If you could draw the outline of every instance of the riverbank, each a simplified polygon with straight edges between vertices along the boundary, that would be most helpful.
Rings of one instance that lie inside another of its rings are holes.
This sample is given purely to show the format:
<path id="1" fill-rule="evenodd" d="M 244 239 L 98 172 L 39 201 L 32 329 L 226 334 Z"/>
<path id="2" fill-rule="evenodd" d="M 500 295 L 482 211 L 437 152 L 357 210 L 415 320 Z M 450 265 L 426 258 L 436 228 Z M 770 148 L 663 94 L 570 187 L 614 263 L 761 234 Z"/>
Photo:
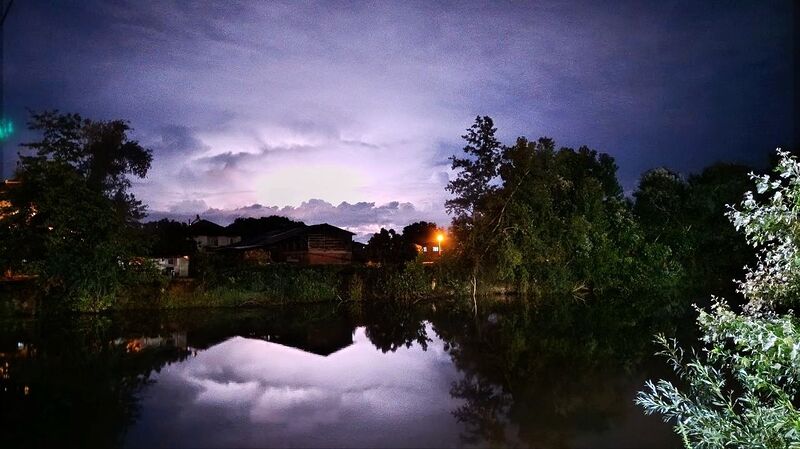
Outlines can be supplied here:
<path id="1" fill-rule="evenodd" d="M 127 287 L 111 300 L 101 303 L 90 298 L 67 299 L 67 295 L 49 294 L 33 280 L 0 288 L 0 299 L 3 314 L 34 314 L 42 309 L 65 309 L 72 312 L 100 312 L 120 310 L 210 308 L 242 308 L 278 305 L 335 302 L 358 302 L 387 300 L 409 303 L 459 295 L 465 292 L 466 284 L 455 280 L 439 267 L 409 263 L 401 266 L 370 267 L 353 265 L 305 267 L 285 265 L 210 267 L 197 273 L 195 277 L 169 279 L 161 277 Z"/>

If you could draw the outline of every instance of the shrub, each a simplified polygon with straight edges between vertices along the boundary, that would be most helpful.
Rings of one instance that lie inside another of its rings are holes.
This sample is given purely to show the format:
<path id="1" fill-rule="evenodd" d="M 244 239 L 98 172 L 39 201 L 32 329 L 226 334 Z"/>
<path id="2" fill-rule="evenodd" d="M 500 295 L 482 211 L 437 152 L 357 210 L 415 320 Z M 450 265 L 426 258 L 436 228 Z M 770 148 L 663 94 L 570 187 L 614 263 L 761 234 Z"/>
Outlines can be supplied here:
<path id="1" fill-rule="evenodd" d="M 760 251 L 757 265 L 746 269 L 745 280 L 739 283 L 740 291 L 749 301 L 744 314 L 736 314 L 722 301 L 715 300 L 710 313 L 701 309 L 698 320 L 703 348 L 686 362 L 682 349 L 662 336 L 658 339 L 677 374 L 687 386 L 683 391 L 668 381 L 648 382 L 635 401 L 649 413 L 659 413 L 667 420 L 673 420 L 687 447 L 714 448 L 742 447 L 765 448 L 800 448 L 800 415 L 796 407 L 800 385 L 800 330 L 792 314 L 781 316 L 765 311 L 776 306 L 794 303 L 800 293 L 800 255 L 797 244 L 800 200 L 800 164 L 788 153 L 779 151 L 781 160 L 776 169 L 778 179 L 753 175 L 759 194 L 765 195 L 767 202 L 759 203 L 752 192 L 747 193 L 740 209 L 730 208 L 729 217 L 737 229 L 744 231 L 749 243 Z"/>
<path id="2" fill-rule="evenodd" d="M 759 448 L 783 448 L 800 444 L 800 413 L 795 406 L 800 388 L 800 328 L 791 317 L 773 315 L 737 315 L 722 302 L 715 302 L 710 313 L 702 310 L 697 321 L 701 331 L 702 350 L 687 360 L 683 350 L 674 342 L 659 336 L 658 340 L 678 376 L 686 385 L 685 391 L 681 391 L 671 383 L 663 380 L 656 383 L 648 381 L 646 392 L 640 392 L 636 401 L 648 414 L 659 413 L 666 420 L 675 420 L 677 430 L 688 447 L 709 448 L 748 447 Z"/>

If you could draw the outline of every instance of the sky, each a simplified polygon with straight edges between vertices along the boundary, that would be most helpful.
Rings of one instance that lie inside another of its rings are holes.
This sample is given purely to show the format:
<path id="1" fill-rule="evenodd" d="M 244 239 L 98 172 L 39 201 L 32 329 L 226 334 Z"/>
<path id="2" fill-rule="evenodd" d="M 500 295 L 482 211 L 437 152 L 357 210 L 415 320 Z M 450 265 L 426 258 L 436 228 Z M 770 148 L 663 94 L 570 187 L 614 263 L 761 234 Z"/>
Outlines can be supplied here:
<path id="1" fill-rule="evenodd" d="M 630 194 L 643 170 L 663 166 L 688 174 L 717 161 L 764 165 L 771 150 L 797 141 L 796 82 L 797 8 L 789 1 L 458 2 L 81 1 L 15 1 L 5 25 L 5 111 L 19 131 L 4 146 L 5 176 L 10 176 L 20 142 L 34 138 L 23 128 L 30 110 L 57 109 L 95 119 L 127 119 L 132 124 L 134 138 L 153 151 L 154 161 L 147 179 L 134 181 L 134 193 L 148 205 L 152 218 L 170 217 L 183 220 L 199 215 L 224 224 L 239 216 L 283 215 L 313 223 L 326 222 L 348 228 L 363 237 L 383 226 L 398 228 L 422 218 L 447 225 L 445 184 L 454 176 L 447 157 L 461 152 L 461 136 L 477 115 L 493 116 L 502 142 L 512 143 L 517 136 L 554 138 L 559 146 L 587 146 L 615 157 L 623 186 Z"/>

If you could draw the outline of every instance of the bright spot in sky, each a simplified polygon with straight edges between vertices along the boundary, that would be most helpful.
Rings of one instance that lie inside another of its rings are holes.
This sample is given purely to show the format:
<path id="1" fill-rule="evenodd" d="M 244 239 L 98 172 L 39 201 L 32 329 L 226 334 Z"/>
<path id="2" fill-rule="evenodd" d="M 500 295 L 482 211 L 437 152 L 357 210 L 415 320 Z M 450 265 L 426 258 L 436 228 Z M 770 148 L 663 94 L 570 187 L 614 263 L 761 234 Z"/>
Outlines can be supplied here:
<path id="1" fill-rule="evenodd" d="M 257 198 L 264 198 L 271 203 L 284 202 L 285 205 L 294 205 L 323 194 L 326 200 L 336 203 L 344 201 L 357 201 L 365 197 L 363 188 L 368 185 L 368 180 L 361 170 L 343 165 L 318 164 L 314 165 L 297 164 L 279 167 L 280 169 L 269 172 L 258 181 L 257 188 Z"/>

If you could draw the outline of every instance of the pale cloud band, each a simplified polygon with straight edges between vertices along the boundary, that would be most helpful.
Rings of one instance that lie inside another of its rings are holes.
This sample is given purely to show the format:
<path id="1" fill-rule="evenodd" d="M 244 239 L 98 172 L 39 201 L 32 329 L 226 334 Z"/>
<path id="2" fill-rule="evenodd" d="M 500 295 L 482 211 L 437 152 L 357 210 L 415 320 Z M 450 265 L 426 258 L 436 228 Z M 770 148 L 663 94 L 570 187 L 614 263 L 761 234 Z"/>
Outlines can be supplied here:
<path id="1" fill-rule="evenodd" d="M 327 223 L 347 229 L 357 234 L 356 240 L 365 241 L 382 227 L 400 230 L 409 223 L 422 220 L 435 222 L 440 225 L 445 226 L 449 223 L 449 219 L 440 209 L 420 210 L 410 203 L 391 202 L 381 205 L 370 202 L 347 203 L 343 202 L 335 206 L 321 199 L 312 199 L 301 203 L 299 206 L 266 206 L 259 204 L 230 209 L 209 208 L 202 200 L 187 201 L 175 204 L 168 211 L 152 211 L 147 219 L 153 220 L 168 218 L 184 221 L 189 221 L 197 215 L 220 224 L 227 224 L 239 217 L 256 217 L 275 215 L 283 216 L 310 224 Z"/>

